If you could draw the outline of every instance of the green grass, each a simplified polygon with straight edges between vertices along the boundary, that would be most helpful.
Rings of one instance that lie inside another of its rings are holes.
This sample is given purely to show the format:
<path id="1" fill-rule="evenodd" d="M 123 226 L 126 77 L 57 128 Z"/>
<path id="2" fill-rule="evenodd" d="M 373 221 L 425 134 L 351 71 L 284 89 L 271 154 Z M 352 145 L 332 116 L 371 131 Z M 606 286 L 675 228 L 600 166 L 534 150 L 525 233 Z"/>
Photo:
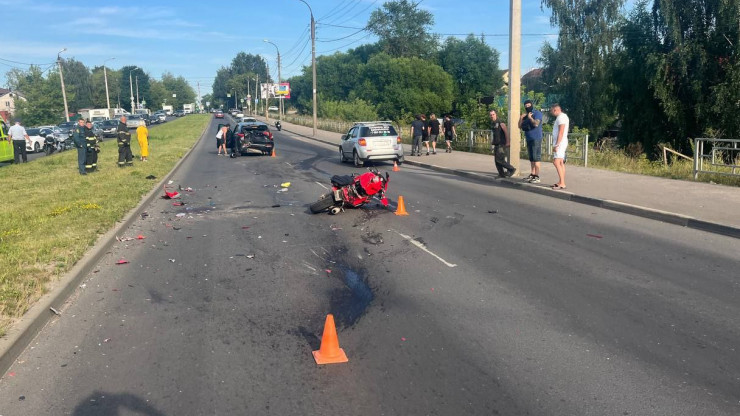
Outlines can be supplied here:
<path id="1" fill-rule="evenodd" d="M 102 143 L 98 161 L 99 171 L 85 176 L 78 175 L 77 152 L 73 150 L 40 158 L 30 163 L 0 168 L 0 184 L 4 195 L 0 204 L 0 311 L 0 336 L 4 335 L 13 320 L 19 317 L 62 275 L 70 269 L 95 242 L 99 236 L 109 230 L 131 210 L 195 143 L 210 120 L 210 115 L 193 115 L 150 128 L 150 160 L 146 163 L 138 162 L 139 143 L 133 138 L 134 167 L 117 168 L 117 144 L 115 139 L 108 139 Z M 157 180 L 146 180 L 147 175 L 156 175 Z"/>

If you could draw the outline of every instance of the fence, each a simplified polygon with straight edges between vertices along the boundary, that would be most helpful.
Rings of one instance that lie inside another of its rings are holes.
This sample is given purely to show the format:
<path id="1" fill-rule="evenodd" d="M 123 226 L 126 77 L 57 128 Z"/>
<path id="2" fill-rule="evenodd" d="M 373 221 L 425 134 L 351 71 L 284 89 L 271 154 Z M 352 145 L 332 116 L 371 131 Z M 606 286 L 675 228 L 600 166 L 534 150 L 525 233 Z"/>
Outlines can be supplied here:
<path id="1" fill-rule="evenodd" d="M 697 179 L 699 173 L 707 173 L 734 176 L 740 176 L 740 139 L 734 139 L 696 138 L 694 141 L 694 170 L 693 168 L 694 179 Z M 708 148 L 709 153 L 704 152 Z"/>
<path id="2" fill-rule="evenodd" d="M 324 119 L 317 119 L 317 129 L 324 130 L 344 134 L 354 125 L 354 123 L 345 121 Z M 313 127 L 313 118 L 311 117 L 296 115 L 292 115 L 284 114 L 283 120 L 291 123 L 309 127 Z"/>

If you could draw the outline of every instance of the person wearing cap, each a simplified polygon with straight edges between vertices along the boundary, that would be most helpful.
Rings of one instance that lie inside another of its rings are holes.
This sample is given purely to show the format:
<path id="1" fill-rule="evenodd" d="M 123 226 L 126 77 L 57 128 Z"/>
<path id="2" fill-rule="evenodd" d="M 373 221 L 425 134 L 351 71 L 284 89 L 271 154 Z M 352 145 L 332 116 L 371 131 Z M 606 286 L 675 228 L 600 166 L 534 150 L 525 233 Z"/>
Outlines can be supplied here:
<path id="1" fill-rule="evenodd" d="M 14 125 L 8 130 L 8 135 L 12 143 L 14 150 L 14 161 L 16 164 L 21 163 L 27 163 L 27 152 L 26 148 L 27 142 L 30 142 L 30 138 L 25 129 L 21 124 L 20 120 L 16 120 Z"/>
<path id="2" fill-rule="evenodd" d="M 79 119 L 78 124 L 74 127 L 72 136 L 74 145 L 77 150 L 78 158 L 78 166 L 80 175 L 86 175 L 86 163 L 87 153 L 86 138 L 85 131 L 86 131 L 84 119 Z"/>
<path id="3" fill-rule="evenodd" d="M 140 160 L 145 162 L 148 161 L 149 150 L 148 145 L 148 130 L 145 121 L 142 120 L 136 130 L 137 138 L 140 148 Z"/>
<path id="4" fill-rule="evenodd" d="M 86 157 L 85 168 L 87 172 L 92 172 L 97 170 L 97 160 L 98 156 L 97 151 L 97 146 L 98 140 L 94 133 L 93 126 L 92 122 L 88 119 L 85 124 L 86 124 L 85 132 L 86 146 Z"/>
<path id="5" fill-rule="evenodd" d="M 540 171 L 542 148 L 542 139 L 543 135 L 542 126 L 543 115 L 540 111 L 535 109 L 531 100 L 526 100 L 524 104 L 525 109 L 525 113 L 521 115 L 520 119 L 518 123 L 520 129 L 525 132 L 526 143 L 530 162 L 531 174 L 523 180 L 532 183 L 540 183 Z"/>
<path id="6" fill-rule="evenodd" d="M 117 127 L 117 139 L 119 156 L 118 161 L 118 167 L 133 166 L 133 157 L 130 146 L 131 135 L 126 124 L 127 119 L 125 115 L 119 119 L 119 123 Z"/>

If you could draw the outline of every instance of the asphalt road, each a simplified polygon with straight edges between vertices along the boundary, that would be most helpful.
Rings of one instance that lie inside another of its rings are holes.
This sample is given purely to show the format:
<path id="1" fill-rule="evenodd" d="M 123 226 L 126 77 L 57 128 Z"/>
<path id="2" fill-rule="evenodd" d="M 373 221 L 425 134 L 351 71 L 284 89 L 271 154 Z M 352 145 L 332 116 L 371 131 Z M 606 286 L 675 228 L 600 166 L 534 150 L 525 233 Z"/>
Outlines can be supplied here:
<path id="1" fill-rule="evenodd" d="M 338 163 L 335 149 L 284 133 L 276 133 L 277 158 L 254 156 L 232 159 L 217 156 L 213 138 L 204 139 L 176 176 L 173 184 L 195 189 L 184 196 L 185 207 L 158 199 L 124 236 L 147 238 L 119 243 L 99 264 L 57 319 L 49 324 L 0 382 L 0 415 L 499 415 L 740 415 L 740 360 L 738 240 L 411 167 L 391 175 L 390 197 L 404 196 L 411 217 L 399 217 L 376 205 L 334 216 L 309 214 L 306 206 L 322 193 L 330 175 L 357 172 L 356 168 Z M 335 313 L 340 341 L 350 360 L 347 364 L 316 366 L 310 352 L 318 346 L 326 313 Z M 292 182 L 282 193 L 282 182 Z"/>

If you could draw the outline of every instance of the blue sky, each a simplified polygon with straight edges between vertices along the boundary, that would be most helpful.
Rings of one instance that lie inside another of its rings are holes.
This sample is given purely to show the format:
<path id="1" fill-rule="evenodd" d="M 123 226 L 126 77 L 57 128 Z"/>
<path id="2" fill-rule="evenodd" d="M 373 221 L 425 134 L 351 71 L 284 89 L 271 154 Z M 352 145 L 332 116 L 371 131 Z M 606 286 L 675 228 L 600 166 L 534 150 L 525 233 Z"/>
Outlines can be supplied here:
<path id="1" fill-rule="evenodd" d="M 166 71 L 183 76 L 196 88 L 199 81 L 201 94 L 209 93 L 217 68 L 228 64 L 239 51 L 263 55 L 277 79 L 276 49 L 262 40 L 266 38 L 279 46 L 283 60 L 283 79 L 298 73 L 302 65 L 310 64 L 309 12 L 306 6 L 298 0 L 139 1 L 15 0 L 0 0 L 4 26 L 0 65 L 0 86 L 6 86 L 5 73 L 12 67 L 27 69 L 30 63 L 44 64 L 43 69 L 54 61 L 58 52 L 66 47 L 63 57 L 79 59 L 89 67 L 100 65 L 111 56 L 117 58 L 106 64 L 116 69 L 126 65 L 137 65 L 157 79 Z M 423 0 L 419 6 L 431 12 L 435 18 L 434 32 L 442 34 L 485 33 L 487 42 L 501 53 L 500 68 L 508 67 L 509 0 Z M 363 27 L 372 11 L 381 6 L 384 0 L 307 0 L 313 9 L 317 22 L 317 55 L 327 54 L 375 41 L 374 36 L 353 29 L 330 26 Z M 541 44 L 557 31 L 549 25 L 549 11 L 540 9 L 540 0 L 523 0 L 522 73 L 535 66 Z"/>

